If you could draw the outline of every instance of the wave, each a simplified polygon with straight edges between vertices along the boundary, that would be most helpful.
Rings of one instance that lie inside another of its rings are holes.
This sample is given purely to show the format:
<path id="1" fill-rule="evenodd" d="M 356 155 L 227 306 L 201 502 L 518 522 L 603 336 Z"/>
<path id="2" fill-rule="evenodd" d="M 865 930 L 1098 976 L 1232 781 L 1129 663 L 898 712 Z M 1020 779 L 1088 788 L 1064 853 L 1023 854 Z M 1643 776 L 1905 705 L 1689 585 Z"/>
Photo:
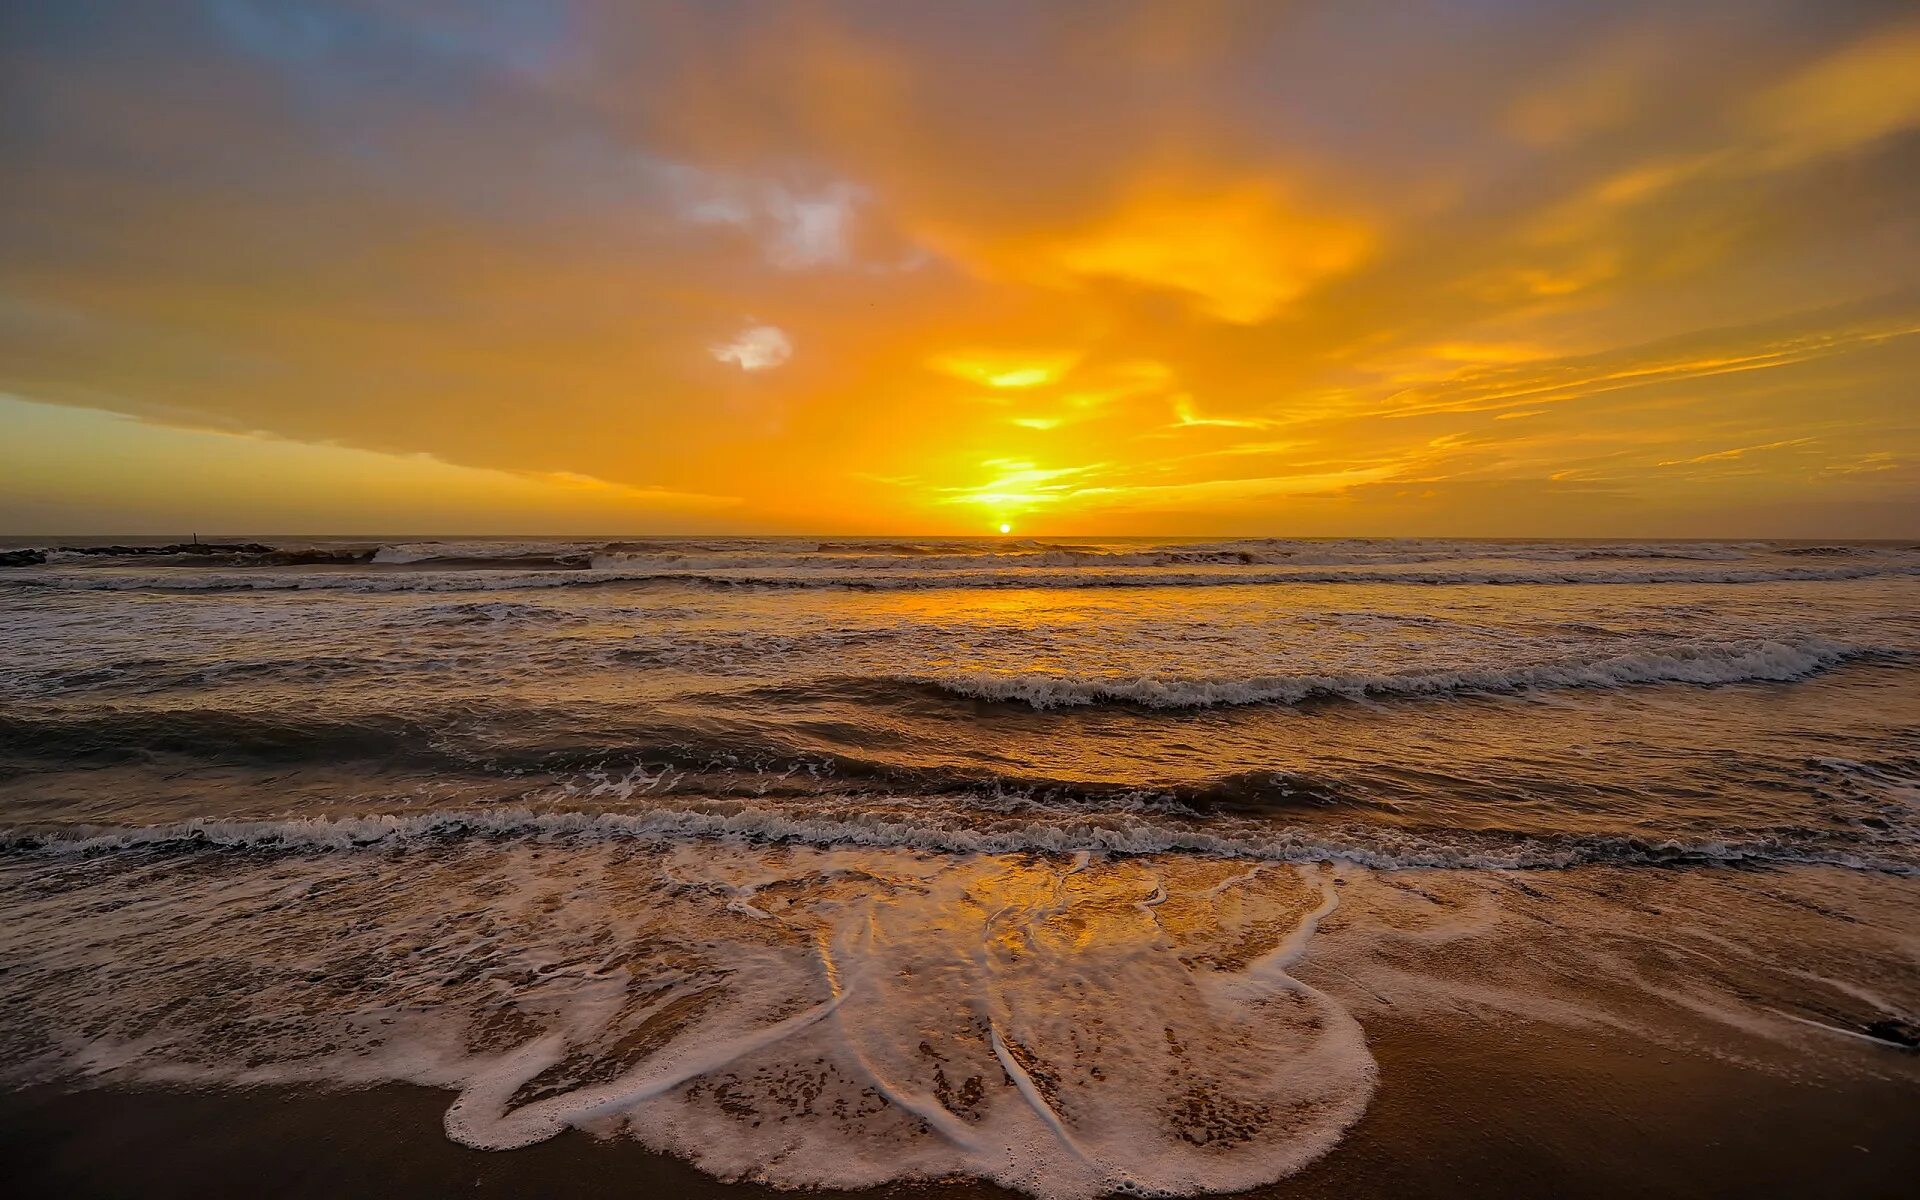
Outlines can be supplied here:
<path id="1" fill-rule="evenodd" d="M 370 562 L 378 566 L 413 566 L 430 565 L 435 568 L 498 569 L 585 569 L 591 565 L 591 555 L 587 550 L 541 543 L 490 544 L 436 543 L 411 543 L 383 546 L 371 555 Z"/>
<path id="2" fill-rule="evenodd" d="M 909 553 L 891 552 L 883 554 L 762 553 L 711 554 L 657 553 L 640 554 L 612 553 L 592 555 L 592 566 L 597 570 L 671 569 L 676 570 L 786 569 L 857 571 L 868 572 L 991 569 L 1058 569 L 1088 567 L 1127 568 L 1221 565 L 1225 566 L 1280 565 L 1297 559 L 1293 551 L 1258 552 L 1246 550 L 1206 549 L 1133 552 L 1064 549 L 953 554 L 925 548 Z"/>
<path id="3" fill-rule="evenodd" d="M 21 705 L 0 709 L 0 762 L 27 760 L 61 762 L 145 762 L 154 754 L 218 763 L 319 764 L 329 767 L 423 768 L 443 772 L 528 776 L 529 785 L 577 771 L 619 772 L 646 769 L 702 773 L 736 772 L 751 777 L 784 774 L 878 779 L 893 768 L 789 745 L 744 722 L 708 718 L 695 723 L 618 719 L 617 714 L 589 708 L 556 708 L 501 702 L 408 707 L 405 711 L 277 711 L 202 707 L 97 706 L 76 710 Z"/>
<path id="4" fill-rule="evenodd" d="M 145 694 L 203 688 L 212 685 L 285 680 L 312 682 L 350 677 L 365 670 L 365 662 L 339 654 L 280 658 L 208 660 L 153 658 L 114 659 L 79 668 L 49 670 L 30 674 L 0 673 L 0 696 L 43 697 L 79 692 L 124 691 Z M 9 728 L 6 717 L 0 716 L 0 730 Z"/>
<path id="5" fill-rule="evenodd" d="M 341 591 L 361 593 L 490 591 L 568 587 L 671 585 L 713 588 L 888 590 L 1191 587 L 1362 584 L 1420 586 L 1627 585 L 1701 585 L 1839 581 L 1920 575 L 1920 565 L 1903 563 L 1816 567 L 1699 570 L 1683 568 L 1556 570 L 1223 570 L 1207 572 L 981 571 L 795 573 L 757 572 L 583 570 L 578 568 L 533 571 L 498 569 L 453 572 L 411 571 L 379 574 L 343 572 L 264 575 L 197 573 L 190 575 L 93 572 L 0 576 L 0 587 L 89 591 Z"/>
<path id="6" fill-rule="evenodd" d="M 810 547 L 761 547 L 717 553 L 681 548 L 650 547 L 638 553 L 610 548 L 593 556 L 595 569 L 667 568 L 693 570 L 800 568 L 855 571 L 1107 568 L 1158 568 L 1200 566 L 1390 566 L 1465 560 L 1548 562 L 1627 560 L 1741 561 L 1749 556 L 1745 549 L 1727 545 L 1626 545 L 1584 548 L 1578 545 L 1417 542 L 1304 542 L 1251 538 L 1232 542 L 1171 544 L 1144 548 L 1091 546 L 1042 542 L 896 544 L 892 543 L 823 542 Z"/>
<path id="7" fill-rule="evenodd" d="M 286 548 L 260 543 L 205 543 L 193 542 L 156 545 L 111 545 L 30 547 L 0 552 L 0 567 L 23 567 L 93 562 L 115 563 L 130 560 L 170 566 L 262 568 L 326 565 L 360 565 L 375 561 L 373 550 L 342 548 Z"/>
<path id="8" fill-rule="evenodd" d="M 383 713 L 325 718 L 310 713 L 296 719 L 224 709 L 98 709 L 69 716 L 32 714 L 22 709 L 0 713 L 0 743 L 7 756 L 86 761 L 126 761 L 157 752 L 226 760 L 273 762 L 382 758 L 408 754 L 445 761 L 445 755 L 432 753 L 442 734 L 433 722 Z"/>
<path id="9" fill-rule="evenodd" d="M 1268 538 L 1161 542 L 1126 540 L 1096 544 L 1038 539 L 992 538 L 876 539 L 680 538 L 644 540 L 512 540 L 464 539 L 397 542 L 215 542 L 25 546 L 0 550 L 0 567 L 141 561 L 166 564 L 253 567 L 362 564 L 383 568 L 681 570 L 772 569 L 842 570 L 867 572 L 982 569 L 1171 568 L 1194 566 L 1400 566 L 1450 562 L 1563 563 L 1661 560 L 1764 563 L 1769 557 L 1805 558 L 1864 557 L 1903 552 L 1903 548 L 1861 544 L 1795 545 L 1761 542 L 1637 542 L 1467 541 L 1447 539 L 1302 539 Z"/>
<path id="10" fill-rule="evenodd" d="M 1677 548 L 1637 547 L 1609 548 L 1585 549 L 1565 555 L 1577 561 L 1644 560 L 1739 561 L 1748 556 L 1737 549 L 1726 547 Z"/>
<path id="11" fill-rule="evenodd" d="M 455 601 L 424 606 L 409 615 L 412 621 L 425 623 L 494 625 L 519 623 L 560 624 L 583 620 L 581 616 L 563 610 L 511 601 Z"/>
<path id="12" fill-rule="evenodd" d="M 376 714 L 296 721 L 222 710 L 132 710 L 75 717 L 0 715 L 1 761 L 146 762 L 152 755 L 277 767 L 313 763 L 339 773 L 361 767 L 430 769 L 444 782 L 482 777 L 521 781 L 521 789 L 610 803 L 681 794 L 717 798 L 793 798 L 948 797 L 988 810 L 1052 807 L 1081 812 L 1159 810 L 1188 812 L 1372 810 L 1392 807 L 1338 781 L 1298 772 L 1256 768 L 1185 781 L 1107 781 L 961 766 L 900 763 L 793 745 L 761 731 L 666 725 L 598 730 L 592 742 L 570 741 L 556 731 L 572 724 L 535 710 L 500 709 L 489 713 L 439 716 Z M 514 731 L 511 742 L 485 729 Z"/>
<path id="13" fill-rule="evenodd" d="M 1145 677 L 1073 679 L 1050 676 L 973 673 L 956 675 L 891 677 L 892 683 L 928 687 L 974 699 L 1021 702 L 1039 709 L 1105 703 L 1125 703 L 1157 708 L 1188 708 L 1269 703 L 1297 704 L 1312 700 L 1439 696 L 1468 693 L 1497 693 L 1556 688 L 1604 688 L 1653 683 L 1725 684 L 1743 682 L 1796 680 L 1853 660 L 1905 657 L 1905 652 L 1889 648 L 1855 646 L 1809 637 L 1799 639 L 1685 643 L 1660 649 L 1506 668 L 1466 668 L 1386 674 L 1267 676 L 1233 679 L 1168 679 Z"/>
<path id="14" fill-rule="evenodd" d="M 84 826 L 57 832 L 30 828 L 0 828 L 0 851 L 13 855 L 64 856 L 163 851 L 334 853 L 366 849 L 534 838 L 554 841 L 620 839 L 660 842 L 711 839 L 910 849 L 943 854 L 1170 854 L 1303 863 L 1343 862 L 1375 869 L 1558 869 L 1599 864 L 1671 867 L 1786 864 L 1818 865 L 1902 875 L 1920 875 L 1920 860 L 1895 844 L 1874 855 L 1855 846 L 1769 836 L 1643 837 L 1613 834 L 1549 836 L 1460 831 L 1440 834 L 1385 828 L 1349 830 L 1268 826 L 1220 831 L 1149 819 L 1002 821 L 972 825 L 878 814 L 806 815 L 732 804 L 721 808 L 660 808 L 638 813 L 539 811 L 523 808 L 258 821 L 201 819 L 151 826 Z"/>

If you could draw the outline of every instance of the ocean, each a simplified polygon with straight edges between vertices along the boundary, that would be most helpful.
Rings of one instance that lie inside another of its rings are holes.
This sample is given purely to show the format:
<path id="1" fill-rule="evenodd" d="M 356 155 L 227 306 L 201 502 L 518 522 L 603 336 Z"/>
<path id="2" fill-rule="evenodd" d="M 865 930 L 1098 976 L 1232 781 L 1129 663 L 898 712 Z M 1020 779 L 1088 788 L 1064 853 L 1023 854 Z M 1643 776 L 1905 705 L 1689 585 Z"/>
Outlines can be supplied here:
<path id="1" fill-rule="evenodd" d="M 1764 1072 L 1920 1083 L 1912 1046 L 1920 1003 L 1920 544 L 1739 541 L 1037 540 L 1009 539 L 244 539 L 200 544 L 12 539 L 0 559 L 0 1060 L 5 1080 L 341 1089 L 404 1081 L 446 1090 L 445 1136 L 504 1151 L 578 1128 L 683 1157 L 718 1178 L 845 1188 L 964 1177 L 1047 1197 L 1232 1191 L 1280 1180 L 1338 1147 L 1390 1079 L 1369 1048 L 1378 1022 L 1532 1022 L 1617 1033 Z"/>

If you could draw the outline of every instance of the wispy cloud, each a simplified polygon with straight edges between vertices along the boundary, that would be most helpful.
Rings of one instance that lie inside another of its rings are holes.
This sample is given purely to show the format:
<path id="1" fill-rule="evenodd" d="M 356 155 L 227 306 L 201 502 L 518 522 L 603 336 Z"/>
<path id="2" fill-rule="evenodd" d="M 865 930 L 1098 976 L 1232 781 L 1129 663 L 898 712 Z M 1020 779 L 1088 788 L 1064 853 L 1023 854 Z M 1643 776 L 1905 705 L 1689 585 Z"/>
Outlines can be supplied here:
<path id="1" fill-rule="evenodd" d="M 1265 418 L 1205 416 L 1200 415 L 1191 397 L 1182 395 L 1175 398 L 1173 404 L 1175 419 L 1174 424 L 1178 427 L 1206 427 L 1236 429 L 1260 429 L 1271 428 L 1276 422 Z"/>
<path id="2" fill-rule="evenodd" d="M 1485 370 L 1431 385 L 1407 388 L 1388 397 L 1382 411 L 1395 415 L 1478 412 L 1575 400 L 1611 392 L 1796 365 L 1857 352 L 1920 334 L 1920 313 L 1903 303 L 1904 311 L 1809 329 L 1803 324 L 1783 328 L 1782 323 L 1701 334 L 1600 354 Z"/>
<path id="3" fill-rule="evenodd" d="M 1664 460 L 1657 464 L 1662 467 L 1667 467 L 1708 463 L 1740 459 L 1751 453 L 1769 451 L 1812 444 L 1815 440 L 1811 438 L 1798 438 L 1714 451 L 1682 459 Z"/>

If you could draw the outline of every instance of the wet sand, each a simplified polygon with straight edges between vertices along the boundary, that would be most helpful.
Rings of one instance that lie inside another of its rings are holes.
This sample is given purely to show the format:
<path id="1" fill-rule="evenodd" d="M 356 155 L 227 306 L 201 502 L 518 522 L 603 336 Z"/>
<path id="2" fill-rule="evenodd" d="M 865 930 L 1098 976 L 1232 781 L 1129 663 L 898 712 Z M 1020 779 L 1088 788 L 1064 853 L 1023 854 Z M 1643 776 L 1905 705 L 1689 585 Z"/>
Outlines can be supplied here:
<path id="1" fill-rule="evenodd" d="M 1333 1152 L 1290 1178 L 1246 1194 L 1273 1198 L 1512 1196 L 1908 1196 L 1920 1171 L 1920 1090 L 1898 1066 L 1877 1080 L 1856 1069 L 1864 1060 L 1912 1052 L 1836 1040 L 1829 1063 L 1804 1058 L 1792 1073 L 1761 1071 L 1600 1031 L 1467 1018 L 1451 1022 L 1368 1022 L 1368 1043 L 1380 1066 L 1380 1085 L 1366 1114 Z M 493 1196 L 892 1197 L 970 1198 L 1016 1194 L 975 1183 L 892 1186 L 864 1193 L 782 1192 L 755 1184 L 721 1184 L 685 1163 L 622 1140 L 600 1141 L 576 1130 L 527 1149 L 494 1153 L 465 1149 L 441 1135 L 447 1094 L 404 1085 L 338 1093 L 269 1088 L 200 1091 L 115 1087 L 79 1090 L 48 1085 L 0 1094 L 0 1157 L 13 1194 L 27 1196 Z"/>

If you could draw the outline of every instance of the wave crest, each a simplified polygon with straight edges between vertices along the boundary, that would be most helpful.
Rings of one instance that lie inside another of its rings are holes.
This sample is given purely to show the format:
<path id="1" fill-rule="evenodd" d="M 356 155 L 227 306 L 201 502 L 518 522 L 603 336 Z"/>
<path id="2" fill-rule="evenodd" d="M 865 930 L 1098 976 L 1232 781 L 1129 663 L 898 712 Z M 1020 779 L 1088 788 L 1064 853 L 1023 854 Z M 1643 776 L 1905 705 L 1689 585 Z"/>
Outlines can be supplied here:
<path id="1" fill-rule="evenodd" d="M 1313 700 L 1435 696 L 1469 693 L 1499 693 L 1550 688 L 1602 688 L 1667 682 L 1709 685 L 1756 681 L 1792 681 L 1853 660 L 1901 656 L 1900 650 L 1847 645 L 1809 636 L 1803 639 L 1688 643 L 1660 649 L 1507 668 L 1450 669 L 1391 674 L 1268 676 L 1232 679 L 1165 679 L 1152 677 L 1075 679 L 1050 676 L 975 673 L 924 677 L 902 677 L 900 681 L 975 699 L 1020 702 L 1038 709 L 1106 703 L 1136 704 L 1156 708 L 1190 708 L 1268 703 L 1297 704 Z"/>
<path id="2" fill-rule="evenodd" d="M 510 839 L 679 841 L 705 839 L 910 849 L 942 854 L 1171 854 L 1298 863 L 1347 863 L 1377 869 L 1557 869 L 1594 864 L 1680 866 L 1796 863 L 1909 875 L 1920 874 L 1920 863 L 1891 843 L 1877 856 L 1856 847 L 1764 834 L 1712 833 L 1687 838 L 1614 834 L 1523 835 L 1492 831 L 1423 831 L 1378 827 L 1198 827 L 1155 818 L 1113 814 L 1096 821 L 1068 817 L 974 822 L 881 814 L 818 815 L 738 804 L 657 808 L 643 812 L 541 811 L 518 807 L 461 811 L 259 821 L 201 819 L 151 826 L 0 829 L 0 849 L 12 854 L 65 856 L 162 851 L 337 853 L 371 848 Z"/>

